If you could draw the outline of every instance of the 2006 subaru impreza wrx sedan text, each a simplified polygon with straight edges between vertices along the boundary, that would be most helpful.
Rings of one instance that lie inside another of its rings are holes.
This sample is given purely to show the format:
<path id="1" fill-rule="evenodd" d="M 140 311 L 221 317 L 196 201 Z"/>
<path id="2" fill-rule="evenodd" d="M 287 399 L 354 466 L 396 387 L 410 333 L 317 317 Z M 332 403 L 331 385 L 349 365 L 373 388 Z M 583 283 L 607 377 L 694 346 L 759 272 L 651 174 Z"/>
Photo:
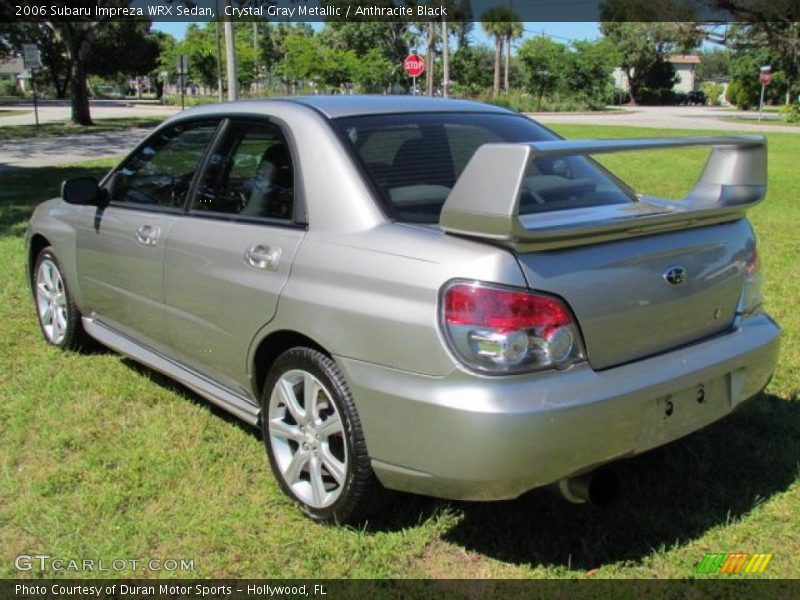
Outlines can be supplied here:
<path id="1" fill-rule="evenodd" d="M 601 465 L 663 445 L 720 419 L 766 386 L 777 361 L 780 330 L 763 310 L 756 240 L 745 213 L 766 191 L 766 148 L 763 138 L 748 136 L 589 141 L 566 141 L 525 117 L 501 108 L 463 101 L 396 97 L 318 97 L 212 105 L 187 111 L 167 120 L 99 183 L 87 177 L 65 181 L 61 197 L 38 206 L 26 231 L 30 281 L 43 336 L 54 346 L 77 350 L 93 339 L 170 376 L 249 423 L 262 426 L 269 463 L 282 489 L 315 519 L 344 522 L 364 519 L 382 488 L 467 500 L 507 499 L 552 483 L 570 500 L 581 501 L 592 495 L 590 473 Z M 591 158 L 594 154 L 709 145 L 709 157 L 697 183 L 685 198 L 673 201 L 637 194 Z"/>

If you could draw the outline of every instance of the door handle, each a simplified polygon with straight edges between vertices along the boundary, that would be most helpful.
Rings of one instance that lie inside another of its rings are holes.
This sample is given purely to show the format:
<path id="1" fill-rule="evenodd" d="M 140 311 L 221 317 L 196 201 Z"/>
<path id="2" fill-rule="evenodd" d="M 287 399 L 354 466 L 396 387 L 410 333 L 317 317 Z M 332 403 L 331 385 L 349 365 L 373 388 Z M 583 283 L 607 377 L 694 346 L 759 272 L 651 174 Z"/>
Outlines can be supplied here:
<path id="1" fill-rule="evenodd" d="M 271 271 L 277 271 L 278 265 L 281 254 L 281 248 L 277 247 L 273 248 L 263 245 L 254 245 L 246 249 L 244 257 L 246 264 L 255 268 Z"/>
<path id="2" fill-rule="evenodd" d="M 137 230 L 135 236 L 138 243 L 145 245 L 156 246 L 160 232 L 160 228 L 158 226 L 142 225 Z"/>

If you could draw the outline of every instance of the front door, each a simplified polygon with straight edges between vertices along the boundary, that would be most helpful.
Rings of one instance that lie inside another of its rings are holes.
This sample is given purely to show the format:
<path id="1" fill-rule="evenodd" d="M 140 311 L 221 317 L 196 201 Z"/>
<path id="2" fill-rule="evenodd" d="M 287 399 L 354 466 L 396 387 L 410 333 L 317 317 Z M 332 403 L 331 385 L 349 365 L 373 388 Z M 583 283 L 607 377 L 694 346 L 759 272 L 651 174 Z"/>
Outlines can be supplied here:
<path id="1" fill-rule="evenodd" d="M 116 170 L 107 179 L 104 187 L 110 195 L 110 203 L 106 208 L 86 213 L 86 219 L 77 232 L 76 246 L 80 289 L 86 314 L 157 349 L 163 349 L 168 340 L 163 308 L 163 264 L 168 236 L 184 211 L 186 198 L 196 171 L 219 124 L 207 120 L 176 125 L 160 130 L 143 144 Z"/>

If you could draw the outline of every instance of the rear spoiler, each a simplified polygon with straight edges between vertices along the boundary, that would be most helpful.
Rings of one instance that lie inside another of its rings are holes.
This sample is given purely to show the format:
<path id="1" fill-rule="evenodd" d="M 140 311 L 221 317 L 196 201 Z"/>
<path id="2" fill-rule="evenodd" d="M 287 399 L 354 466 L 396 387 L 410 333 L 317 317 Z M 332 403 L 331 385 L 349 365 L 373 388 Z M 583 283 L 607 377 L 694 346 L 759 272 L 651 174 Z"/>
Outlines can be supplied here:
<path id="1" fill-rule="evenodd" d="M 445 201 L 440 218 L 440 227 L 450 233 L 490 239 L 520 251 L 544 250 L 582 245 L 664 231 L 689 228 L 736 220 L 744 216 L 746 210 L 763 200 L 767 184 L 767 153 L 765 137 L 738 135 L 652 139 L 552 141 L 509 144 L 486 144 L 478 148 Z M 708 145 L 713 148 L 698 181 L 685 198 L 675 201 L 645 196 L 633 203 L 520 215 L 520 197 L 524 178 L 531 161 L 537 158 L 679 148 Z"/>

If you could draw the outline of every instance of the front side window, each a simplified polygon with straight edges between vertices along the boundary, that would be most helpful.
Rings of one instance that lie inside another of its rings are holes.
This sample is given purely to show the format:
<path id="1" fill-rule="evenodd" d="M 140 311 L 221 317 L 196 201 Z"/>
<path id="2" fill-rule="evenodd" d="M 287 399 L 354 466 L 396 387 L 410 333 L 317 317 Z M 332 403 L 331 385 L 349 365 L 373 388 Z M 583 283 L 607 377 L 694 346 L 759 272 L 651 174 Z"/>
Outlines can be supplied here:
<path id="1" fill-rule="evenodd" d="M 194 175 L 217 128 L 217 122 L 204 121 L 174 125 L 156 133 L 127 160 L 111 179 L 109 189 L 112 201 L 153 207 L 172 208 L 182 208 Z"/>
<path id="2" fill-rule="evenodd" d="M 333 121 L 333 125 L 345 143 L 353 149 L 356 157 L 375 186 L 392 216 L 401 221 L 428 223 L 438 222 L 442 207 L 452 188 L 477 149 L 483 144 L 529 142 L 559 139 L 555 135 L 527 118 L 510 114 L 464 113 L 410 113 L 394 115 L 377 115 L 342 118 Z M 583 157 L 533 159 L 524 178 L 520 201 L 520 213 L 524 214 L 632 202 L 631 196 L 617 180 L 591 159 Z"/>
<path id="3" fill-rule="evenodd" d="M 283 220 L 291 219 L 294 200 L 294 174 L 291 156 L 287 141 L 278 127 L 267 123 L 231 122 L 222 140 L 213 151 L 193 204 L 192 211 L 216 214 Z"/>

